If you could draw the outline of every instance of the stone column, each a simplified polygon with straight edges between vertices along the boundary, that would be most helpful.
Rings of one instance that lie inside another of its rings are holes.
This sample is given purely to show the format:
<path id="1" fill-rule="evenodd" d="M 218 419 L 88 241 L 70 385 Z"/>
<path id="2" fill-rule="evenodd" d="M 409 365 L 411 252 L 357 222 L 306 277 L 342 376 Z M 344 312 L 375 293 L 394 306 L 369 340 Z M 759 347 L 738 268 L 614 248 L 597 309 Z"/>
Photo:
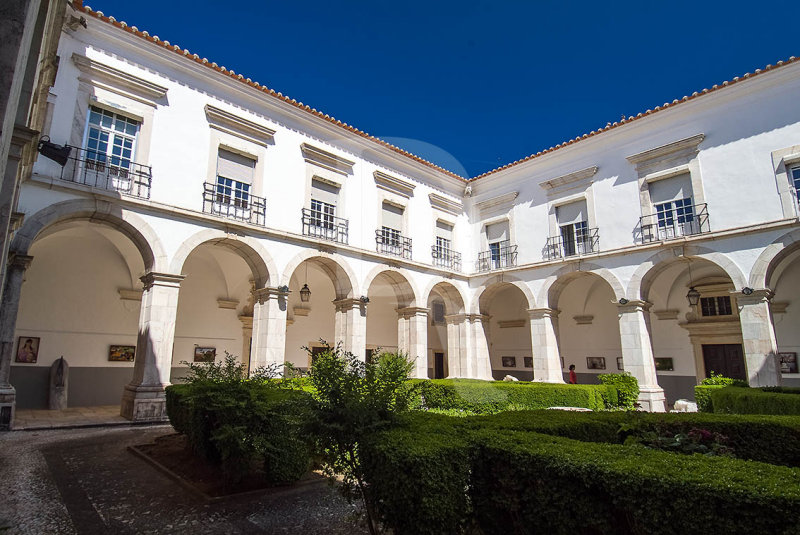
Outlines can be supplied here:
<path id="1" fill-rule="evenodd" d="M 447 378 L 457 378 L 466 377 L 466 370 L 463 368 L 467 360 L 467 341 L 466 314 L 445 315 L 445 319 L 447 326 Z"/>
<path id="2" fill-rule="evenodd" d="M 638 380 L 640 393 L 638 401 L 643 408 L 651 412 L 664 412 L 666 408 L 664 390 L 658 385 L 651 342 L 646 322 L 646 315 L 651 304 L 637 299 L 618 305 L 621 346 L 625 372 L 629 372 Z"/>
<path id="3" fill-rule="evenodd" d="M 749 384 L 754 387 L 761 386 L 777 386 L 781 384 L 782 380 L 778 359 L 776 338 L 771 315 L 769 309 L 769 302 L 773 296 L 773 292 L 768 289 L 756 289 L 749 295 L 738 292 L 732 294 L 736 300 L 739 311 L 745 360 Z"/>
<path id="4" fill-rule="evenodd" d="M 242 363 L 248 373 L 251 369 L 252 348 L 253 328 L 253 316 L 245 315 L 240 315 L 238 318 L 242 324 L 242 338 L 243 344 L 241 357 Z"/>
<path id="5" fill-rule="evenodd" d="M 427 330 L 428 308 L 406 307 L 398 310 L 398 349 L 407 354 L 410 359 L 414 359 L 415 366 L 414 377 L 419 378 L 427 378 L 428 363 L 427 361 L 428 351 Z"/>
<path id="6" fill-rule="evenodd" d="M 253 290 L 254 302 L 254 309 L 252 323 L 252 333 L 250 369 L 254 370 L 262 366 L 268 366 L 273 364 L 282 365 L 285 359 L 286 330 L 288 290 L 270 287 Z"/>
<path id="7" fill-rule="evenodd" d="M 533 368 L 534 381 L 552 383 L 564 383 L 557 333 L 557 322 L 558 310 L 548 308 L 528 309 L 530 321 Z"/>
<path id="8" fill-rule="evenodd" d="M 466 377 L 487 380 L 493 380 L 489 349 L 488 338 L 486 332 L 489 325 L 489 316 L 478 314 L 467 314 L 466 319 L 468 327 L 469 339 L 467 355 L 467 360 L 462 366 L 462 372 L 464 372 Z"/>
<path id="9" fill-rule="evenodd" d="M 173 354 L 173 348 L 180 284 L 185 277 L 180 275 L 151 272 L 140 278 L 144 284 L 140 313 L 139 327 L 132 383 L 125 386 L 121 404 L 121 415 L 133 421 L 161 421 L 167 419 L 164 388 L 169 385 Z"/>
<path id="10" fill-rule="evenodd" d="M 335 344 L 341 343 L 342 349 L 352 353 L 362 360 L 366 359 L 366 327 L 367 303 L 360 299 L 348 298 L 333 301 L 336 310 L 335 323 Z"/>
<path id="11" fill-rule="evenodd" d="M 14 420 L 16 393 L 14 388 L 10 383 L 10 374 L 13 357 L 16 323 L 23 280 L 25 271 L 30 265 L 33 257 L 22 255 L 12 255 L 7 267 L 4 290 L 0 304 L 0 429 L 12 429 Z"/>

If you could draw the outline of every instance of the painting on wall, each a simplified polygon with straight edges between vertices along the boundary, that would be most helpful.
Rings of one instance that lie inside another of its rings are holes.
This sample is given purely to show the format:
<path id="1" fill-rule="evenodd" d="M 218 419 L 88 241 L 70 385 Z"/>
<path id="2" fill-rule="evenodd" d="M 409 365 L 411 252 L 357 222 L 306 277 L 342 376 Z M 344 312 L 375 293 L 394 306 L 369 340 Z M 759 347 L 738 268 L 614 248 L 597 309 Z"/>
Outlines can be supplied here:
<path id="1" fill-rule="evenodd" d="M 527 368 L 533 368 L 533 361 L 532 357 L 523 357 L 524 363 L 524 367 Z"/>
<path id="2" fill-rule="evenodd" d="M 654 358 L 656 371 L 674 371 L 674 364 L 672 358 Z"/>
<path id="3" fill-rule="evenodd" d="M 778 352 L 779 357 L 781 373 L 798 373 L 797 352 Z"/>
<path id="4" fill-rule="evenodd" d="M 605 370 L 606 368 L 605 357 L 587 357 L 587 368 L 591 370 Z"/>
<path id="5" fill-rule="evenodd" d="M 135 355 L 135 346 L 117 345 L 110 345 L 108 360 L 116 362 L 133 362 Z"/>
<path id="6" fill-rule="evenodd" d="M 502 366 L 504 367 L 508 367 L 515 368 L 516 366 L 516 357 L 512 356 L 503 356 L 502 358 L 501 356 Z"/>
<path id="7" fill-rule="evenodd" d="M 196 346 L 194 349 L 194 362 L 214 362 L 216 355 L 216 347 L 202 347 Z"/>
<path id="8" fill-rule="evenodd" d="M 624 370 L 624 368 L 623 357 L 617 357 L 617 370 Z"/>
<path id="9" fill-rule="evenodd" d="M 37 363 L 40 341 L 40 337 L 18 337 L 18 350 L 15 357 L 15 362 L 20 363 Z"/>

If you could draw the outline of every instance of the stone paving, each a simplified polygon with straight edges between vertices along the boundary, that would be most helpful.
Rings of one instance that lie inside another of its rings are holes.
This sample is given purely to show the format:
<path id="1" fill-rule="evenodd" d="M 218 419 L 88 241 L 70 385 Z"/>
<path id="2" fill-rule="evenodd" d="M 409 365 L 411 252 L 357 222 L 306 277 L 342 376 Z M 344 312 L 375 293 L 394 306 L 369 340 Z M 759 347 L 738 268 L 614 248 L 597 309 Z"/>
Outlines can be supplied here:
<path id="1" fill-rule="evenodd" d="M 120 405 L 109 405 L 107 406 L 79 407 L 72 407 L 62 410 L 51 410 L 17 409 L 14 424 L 14 430 L 26 430 L 56 428 L 81 427 L 104 425 L 130 425 L 131 422 L 120 415 Z"/>
<path id="2" fill-rule="evenodd" d="M 326 485 L 315 485 L 212 503 L 204 502 L 127 450 L 128 446 L 151 442 L 156 437 L 173 431 L 168 425 L 142 427 L 110 427 L 33 431 L 16 431 L 0 433 L 0 479 L 3 483 L 4 496 L 0 503 L 0 532 L 11 534 L 130 534 L 137 533 L 204 534 L 285 533 L 357 535 L 368 531 L 355 518 L 356 509 L 348 504 Z"/>

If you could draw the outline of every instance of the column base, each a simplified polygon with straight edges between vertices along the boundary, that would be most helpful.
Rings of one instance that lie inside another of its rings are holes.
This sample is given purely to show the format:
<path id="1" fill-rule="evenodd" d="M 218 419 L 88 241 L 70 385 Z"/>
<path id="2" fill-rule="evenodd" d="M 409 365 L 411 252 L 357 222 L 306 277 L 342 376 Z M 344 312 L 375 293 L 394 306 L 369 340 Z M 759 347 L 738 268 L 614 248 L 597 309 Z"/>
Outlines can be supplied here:
<path id="1" fill-rule="evenodd" d="M 15 414 L 16 396 L 16 392 L 14 387 L 10 385 L 0 387 L 0 431 L 9 431 L 13 429 Z"/>
<path id="2" fill-rule="evenodd" d="M 166 409 L 166 398 L 164 386 L 154 386 L 130 385 L 125 386 L 121 402 L 121 408 L 120 415 L 134 422 L 155 422 L 168 421 Z"/>
<path id="3" fill-rule="evenodd" d="M 640 393 L 637 401 L 640 405 L 641 409 L 648 412 L 666 412 L 666 400 L 663 388 L 656 386 L 654 387 L 640 387 Z"/>

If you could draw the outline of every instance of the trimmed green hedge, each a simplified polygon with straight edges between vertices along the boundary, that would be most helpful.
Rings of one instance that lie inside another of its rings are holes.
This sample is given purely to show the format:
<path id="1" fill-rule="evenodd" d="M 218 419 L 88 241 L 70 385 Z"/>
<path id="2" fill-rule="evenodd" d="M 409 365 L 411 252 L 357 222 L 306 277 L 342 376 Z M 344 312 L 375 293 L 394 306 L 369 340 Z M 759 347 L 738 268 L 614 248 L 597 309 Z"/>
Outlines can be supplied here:
<path id="1" fill-rule="evenodd" d="M 422 408 L 448 410 L 467 411 L 479 414 L 490 414 L 508 410 L 529 410 L 542 409 L 555 406 L 571 406 L 599 410 L 618 407 L 620 397 L 616 388 L 612 385 L 572 385 L 529 382 L 510 382 L 461 379 L 418 380 Z"/>
<path id="2" fill-rule="evenodd" d="M 261 462 L 265 479 L 274 483 L 284 483 L 297 480 L 309 470 L 311 462 L 311 449 L 303 430 L 308 421 L 308 394 L 298 390 L 278 389 L 275 385 L 246 381 L 235 383 L 205 382 L 169 386 L 166 390 L 166 403 L 167 413 L 175 430 L 185 435 L 194 451 L 213 462 L 220 463 L 227 474 L 234 480 L 250 470 L 254 461 Z"/>
<path id="3" fill-rule="evenodd" d="M 712 408 L 715 413 L 754 414 L 789 415 L 800 415 L 800 396 L 794 393 L 779 393 L 766 391 L 756 388 L 726 387 L 711 391 L 710 395 L 712 404 Z"/>
<path id="4" fill-rule="evenodd" d="M 723 457 L 682 455 L 633 446 L 580 441 L 528 431 L 516 431 L 514 427 L 535 427 L 537 422 L 550 431 L 568 428 L 568 420 L 596 425 L 595 430 L 613 426 L 622 414 L 561 414 L 545 411 L 533 413 L 509 413 L 490 417 L 456 418 L 420 413 L 408 416 L 400 427 L 374 435 L 362 445 L 362 456 L 369 487 L 377 499 L 380 518 L 397 533 L 460 533 L 466 526 L 484 533 L 636 533 L 675 534 L 713 532 L 738 533 L 798 533 L 800 529 L 793 515 L 786 513 L 800 506 L 799 469 Z M 714 421 L 710 415 L 692 415 L 691 420 Z M 755 425 L 756 419 L 739 419 L 733 423 Z M 496 425 L 484 425 L 495 419 Z"/>
<path id="5" fill-rule="evenodd" d="M 695 399 L 699 412 L 714 412 L 712 403 L 711 394 L 713 391 L 728 387 L 725 385 L 698 385 L 694 387 L 695 395 Z"/>
<path id="6" fill-rule="evenodd" d="M 627 372 L 619 373 L 599 374 L 598 378 L 601 384 L 616 388 L 618 395 L 617 406 L 628 410 L 634 410 L 640 391 L 637 379 Z"/>

